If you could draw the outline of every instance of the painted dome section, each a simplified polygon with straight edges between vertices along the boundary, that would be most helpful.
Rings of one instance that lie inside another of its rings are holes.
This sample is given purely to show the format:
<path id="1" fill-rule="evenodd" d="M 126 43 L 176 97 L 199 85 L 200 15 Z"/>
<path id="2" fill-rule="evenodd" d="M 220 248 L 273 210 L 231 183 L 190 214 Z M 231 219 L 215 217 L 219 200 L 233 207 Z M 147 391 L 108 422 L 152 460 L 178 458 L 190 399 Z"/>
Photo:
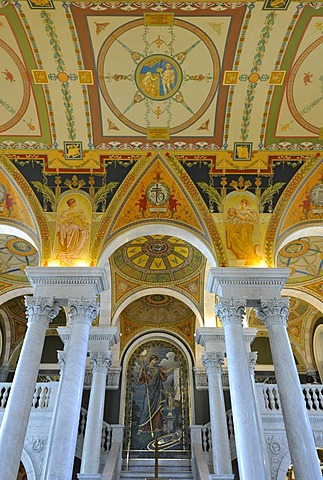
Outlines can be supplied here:
<path id="1" fill-rule="evenodd" d="M 287 283 L 296 283 L 311 280 L 322 275 L 323 265 L 323 237 L 314 236 L 312 237 L 304 237 L 291 241 L 280 250 L 277 259 L 277 266 L 281 268 L 289 267 L 291 271 L 291 273 Z"/>
<path id="2" fill-rule="evenodd" d="M 127 243 L 116 251 L 113 257 L 112 261 L 117 271 L 123 275 L 141 281 L 152 283 L 165 283 L 187 279 L 194 275 L 204 267 L 205 261 L 203 255 L 191 245 L 183 240 L 175 237 L 164 235 L 146 235 Z"/>
<path id="3" fill-rule="evenodd" d="M 16 282 L 24 282 L 29 283 L 25 274 L 25 268 L 28 266 L 39 266 L 39 256 L 37 251 L 34 246 L 24 239 L 11 235 L 6 235 L 2 234 L 0 237 L 0 242 L 1 280 L 5 282 L 11 281 Z"/>
<path id="4" fill-rule="evenodd" d="M 155 294 L 151 295 L 145 296 L 133 302 L 123 310 L 122 315 L 127 317 L 130 319 L 140 320 L 140 324 L 153 325 L 169 325 L 184 321 L 192 317 L 192 312 L 190 308 L 178 299 L 170 296 L 159 294 Z"/>

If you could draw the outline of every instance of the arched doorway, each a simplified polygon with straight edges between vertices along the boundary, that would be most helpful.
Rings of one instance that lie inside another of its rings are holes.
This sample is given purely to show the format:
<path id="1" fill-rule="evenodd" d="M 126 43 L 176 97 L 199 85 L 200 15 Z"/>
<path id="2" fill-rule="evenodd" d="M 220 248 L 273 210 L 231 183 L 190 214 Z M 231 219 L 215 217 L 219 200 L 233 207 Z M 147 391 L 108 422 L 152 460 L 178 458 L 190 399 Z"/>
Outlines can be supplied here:
<path id="1" fill-rule="evenodd" d="M 123 448 L 124 458 L 155 458 L 155 439 L 158 439 L 158 456 L 162 459 L 190 458 L 190 443 L 189 426 L 190 422 L 189 393 L 189 377 L 188 362 L 184 354 L 174 342 L 156 337 L 144 342 L 137 346 L 130 356 L 127 366 L 126 385 L 126 399 L 124 409 L 124 418 L 125 432 Z"/>

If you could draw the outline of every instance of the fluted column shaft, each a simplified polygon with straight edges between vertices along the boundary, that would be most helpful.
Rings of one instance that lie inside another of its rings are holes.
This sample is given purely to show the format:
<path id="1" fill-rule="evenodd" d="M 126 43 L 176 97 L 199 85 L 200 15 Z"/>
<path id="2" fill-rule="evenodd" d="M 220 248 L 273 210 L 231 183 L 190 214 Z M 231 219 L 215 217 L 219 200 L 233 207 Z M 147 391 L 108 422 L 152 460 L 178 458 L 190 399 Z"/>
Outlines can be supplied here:
<path id="1" fill-rule="evenodd" d="M 99 308 L 95 299 L 83 299 L 69 299 L 69 310 L 71 329 L 66 358 L 58 402 L 56 416 L 55 427 L 53 433 L 51 451 L 48 460 L 46 480 L 70 480 L 72 476 L 73 465 L 77 438 L 79 418 L 83 389 L 88 343 L 89 332 L 92 322 L 97 315 Z"/>
<path id="2" fill-rule="evenodd" d="M 49 323 L 59 312 L 59 308 L 53 298 L 33 297 L 25 297 L 26 313 L 28 320 L 28 327 L 12 385 L 8 403 L 4 415 L 2 424 L 0 430 L 0 480 L 7 480 L 17 478 L 18 471 L 30 414 L 33 397 L 46 333 Z"/>
<path id="3" fill-rule="evenodd" d="M 222 322 L 225 334 L 225 339 L 232 408 L 240 480 L 262 479 L 266 478 L 261 439 L 257 421 L 256 406 L 243 332 L 242 322 L 246 304 L 246 299 L 228 299 L 220 298 L 216 307 L 216 312 Z"/>
<path id="4" fill-rule="evenodd" d="M 224 360 L 224 353 L 204 352 L 202 357 L 202 361 L 206 371 L 208 379 L 209 404 L 212 441 L 212 450 L 214 474 L 232 474 L 231 456 L 229 442 L 224 399 L 222 381 L 222 367 Z"/>
<path id="5" fill-rule="evenodd" d="M 285 426 L 288 443 L 296 478 L 298 480 L 321 480 L 321 474 L 312 431 L 304 400 L 292 351 L 287 332 L 287 322 L 289 299 L 276 299 L 261 301 L 259 306 L 255 309 L 257 314 L 267 327 L 268 331 L 272 355 Z"/>
<path id="6" fill-rule="evenodd" d="M 90 397 L 87 418 L 84 442 L 83 447 L 81 469 L 81 474 L 95 474 L 99 473 L 102 433 L 102 426 L 104 411 L 106 380 L 108 369 L 111 364 L 112 351 L 106 352 L 98 351 L 100 352 L 91 352 L 92 377 L 92 381 Z"/>

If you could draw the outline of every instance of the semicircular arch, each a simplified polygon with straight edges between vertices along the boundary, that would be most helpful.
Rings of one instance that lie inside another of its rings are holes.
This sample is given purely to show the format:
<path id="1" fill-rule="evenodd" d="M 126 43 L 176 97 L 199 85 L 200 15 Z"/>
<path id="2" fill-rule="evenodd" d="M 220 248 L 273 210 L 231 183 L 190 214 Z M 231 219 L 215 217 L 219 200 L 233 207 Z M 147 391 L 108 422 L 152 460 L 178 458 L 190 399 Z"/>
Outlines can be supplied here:
<path id="1" fill-rule="evenodd" d="M 152 340 L 152 335 L 155 340 L 167 341 L 176 345 L 183 354 L 188 364 L 189 383 L 191 390 L 190 400 L 191 402 L 190 408 L 192 419 L 192 424 L 195 424 L 193 385 L 193 355 L 190 348 L 183 339 L 173 335 L 171 335 L 164 331 L 160 331 L 156 330 L 156 331 L 141 335 L 136 338 L 131 340 L 125 347 L 120 363 L 123 366 L 122 371 L 122 380 L 121 382 L 123 395 L 121 395 L 120 410 L 120 418 L 121 420 L 125 407 L 125 401 L 126 397 L 125 393 L 127 381 L 126 382 L 127 368 L 125 368 L 128 365 L 131 356 L 136 349 L 148 341 Z"/>
<path id="2" fill-rule="evenodd" d="M 132 294 L 123 301 L 118 307 L 112 318 L 111 325 L 115 326 L 118 321 L 120 313 L 129 305 L 134 301 L 144 296 L 151 295 L 156 293 L 164 295 L 171 296 L 181 301 L 187 305 L 193 312 L 195 314 L 198 326 L 203 326 L 203 321 L 200 313 L 196 306 L 189 298 L 182 293 L 174 290 L 170 288 L 160 287 L 152 287 L 148 288 L 142 289 L 140 291 Z"/>
<path id="3" fill-rule="evenodd" d="M 275 246 L 275 266 L 277 266 L 277 257 L 279 252 L 284 246 L 293 241 L 299 239 L 303 237 L 316 237 L 323 236 L 323 225 L 312 225 L 308 224 L 310 225 L 305 225 L 293 232 L 289 232 L 285 237 L 281 238 L 280 242 Z"/>
<path id="4" fill-rule="evenodd" d="M 1 224 L 14 227 L 23 232 L 20 237 L 23 238 L 22 234 L 28 235 L 30 242 L 41 254 L 43 264 L 49 260 L 51 252 L 51 237 L 48 223 L 42 207 L 29 183 L 5 154 L 0 154 L 0 175 L 8 184 L 16 195 L 15 201 L 20 203 L 20 211 L 16 219 L 12 218 L 5 218 L 1 217 Z"/>
<path id="5" fill-rule="evenodd" d="M 98 263 L 99 266 L 104 266 L 107 262 L 108 258 L 120 247 L 126 243 L 140 237 L 147 235 L 152 235 L 165 234 L 165 224 L 153 223 L 154 222 L 146 224 L 132 227 L 124 233 L 112 239 L 101 254 Z M 208 260 L 210 267 L 217 267 L 217 260 L 207 244 L 198 236 L 182 227 L 176 226 L 178 225 L 167 224 L 167 234 L 184 240 L 200 251 Z"/>

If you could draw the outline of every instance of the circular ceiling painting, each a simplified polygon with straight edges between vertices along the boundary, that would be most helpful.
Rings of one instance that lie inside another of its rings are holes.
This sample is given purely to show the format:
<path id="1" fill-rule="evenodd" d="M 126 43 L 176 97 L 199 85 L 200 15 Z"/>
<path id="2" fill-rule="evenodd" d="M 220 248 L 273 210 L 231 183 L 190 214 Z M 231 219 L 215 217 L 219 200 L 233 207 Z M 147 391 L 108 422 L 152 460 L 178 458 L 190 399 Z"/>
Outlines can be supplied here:
<path id="1" fill-rule="evenodd" d="M 306 49 L 295 62 L 288 76 L 287 91 L 287 100 L 290 111 L 299 124 L 314 134 L 319 135 L 322 125 L 323 79 L 323 75 L 320 75 L 317 83 L 312 81 L 313 74 L 311 72 L 316 58 L 322 58 L 323 52 L 323 36 L 321 36 L 310 45 Z M 306 88 L 306 95 L 299 93 L 304 91 L 304 85 Z"/>
<path id="2" fill-rule="evenodd" d="M 18 282 L 28 282 L 28 281 L 25 275 L 25 268 L 28 266 L 39 266 L 39 256 L 36 248 L 24 239 L 11 235 L 0 235 L 0 259 L 2 267 L 1 270 L 1 275 L 5 280 L 6 282 L 11 281 L 14 283 Z"/>
<path id="3" fill-rule="evenodd" d="M 305 281 L 322 276 L 323 264 L 322 256 L 323 246 L 323 241 L 322 237 L 302 237 L 302 238 L 294 240 L 283 247 L 279 252 L 277 259 L 277 267 L 286 267 L 290 268 L 291 272 L 287 283 L 292 283 Z"/>
<path id="4" fill-rule="evenodd" d="M 178 280 L 182 280 L 198 273 L 204 265 L 204 258 L 202 254 L 190 244 L 178 238 L 165 235 L 148 235 L 136 239 L 126 244 L 115 252 L 113 259 L 114 266 L 123 274 L 133 279 L 142 281 L 161 284 Z"/>
<path id="5" fill-rule="evenodd" d="M 102 45 L 97 61 L 98 79 L 102 96 L 106 104 L 116 117 L 131 129 L 143 134 L 147 134 L 147 127 L 156 127 L 160 126 L 169 128 L 171 134 L 175 134 L 186 129 L 195 123 L 211 105 L 218 88 L 220 69 L 219 53 L 213 41 L 195 24 L 175 18 L 172 27 L 163 29 L 146 27 L 144 19 L 134 20 L 114 30 L 113 34 L 109 35 Z"/>
<path id="6" fill-rule="evenodd" d="M 29 79 L 23 64 L 19 57 L 16 54 L 1 38 L 0 40 L 0 53 L 2 64 L 2 74 L 0 77 L 0 87 L 1 93 L 0 104 L 3 108 L 1 109 L 0 132 L 8 130 L 19 122 L 22 118 L 28 106 L 30 98 L 30 86 Z"/>

